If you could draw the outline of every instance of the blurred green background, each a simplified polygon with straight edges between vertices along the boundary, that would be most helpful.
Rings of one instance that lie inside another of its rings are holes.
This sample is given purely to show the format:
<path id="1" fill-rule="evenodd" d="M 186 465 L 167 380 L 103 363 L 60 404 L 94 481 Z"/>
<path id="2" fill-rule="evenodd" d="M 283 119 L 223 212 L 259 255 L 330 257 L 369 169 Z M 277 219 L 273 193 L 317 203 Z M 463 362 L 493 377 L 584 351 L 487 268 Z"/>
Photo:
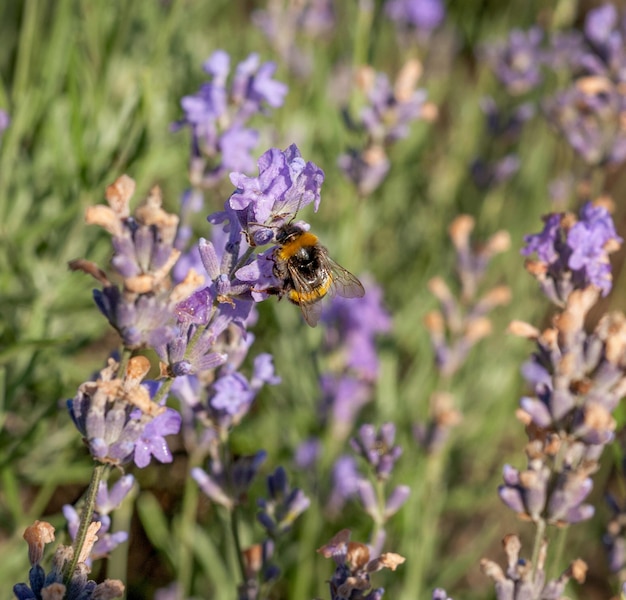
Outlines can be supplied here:
<path id="1" fill-rule="evenodd" d="M 496 151 L 485 130 L 479 99 L 486 94 L 505 97 L 494 78 L 474 53 L 479 44 L 504 37 L 512 27 L 524 28 L 557 16 L 563 26 L 579 23 L 584 8 L 574 2 L 471 0 L 448 1 L 446 25 L 423 51 L 424 73 L 420 82 L 440 111 L 435 123 L 415 122 L 409 136 L 390 149 L 391 170 L 386 182 L 370 197 L 361 200 L 336 165 L 351 139 L 342 122 L 337 69 L 353 64 L 357 39 L 357 1 L 337 2 L 340 28 L 326 40 L 301 43 L 314 57 L 313 72 L 304 80 L 291 75 L 250 20 L 251 11 L 265 3 L 224 0 L 124 2 L 8 0 L 0 4 L 0 105 L 12 118 L 0 146 L 0 561 L 1 597 L 8 597 L 13 583 L 27 579 L 28 559 L 21 533 L 34 519 L 43 517 L 62 528 L 61 504 L 76 501 L 89 481 L 91 464 L 63 405 L 79 384 L 100 368 L 118 341 L 92 302 L 90 279 L 67 269 L 67 261 L 81 256 L 105 266 L 111 252 L 108 236 L 82 223 L 85 207 L 102 202 L 105 187 L 125 172 L 137 181 L 136 203 L 155 183 L 162 187 L 166 206 L 174 212 L 188 183 L 188 131 L 172 133 L 169 125 L 181 117 L 180 98 L 195 92 L 205 77 L 200 65 L 218 47 L 229 51 L 234 65 L 253 51 L 279 64 L 276 78 L 290 85 L 285 105 L 255 123 L 264 132 L 256 154 L 296 142 L 304 156 L 326 172 L 320 212 L 306 215 L 336 260 L 357 274 L 370 273 L 382 287 L 394 330 L 380 341 L 382 371 L 375 398 L 365 409 L 359 422 L 395 421 L 404 453 L 392 481 L 412 486 L 411 500 L 390 522 L 387 549 L 408 556 L 397 572 L 377 575 L 390 598 L 429 598 L 433 587 L 444 586 L 455 599 L 494 598 L 491 583 L 477 568 L 482 555 L 503 563 L 499 542 L 506 533 L 519 532 L 530 555 L 533 531 L 500 503 L 496 493 L 505 461 L 522 468 L 525 433 L 513 415 L 523 388 L 518 371 L 531 346 L 503 332 L 513 317 L 541 325 L 547 308 L 518 253 L 523 235 L 541 229 L 540 215 L 550 210 L 546 184 L 570 158 L 540 118 L 529 124 L 519 146 L 521 169 L 511 182 L 486 192 L 475 188 L 467 167 L 476 156 Z M 334 521 L 325 517 L 305 475 L 291 468 L 293 449 L 311 433 L 319 397 L 312 354 L 320 341 L 320 331 L 305 328 L 295 307 L 270 301 L 261 306 L 253 353 L 272 352 L 283 384 L 262 394 L 255 411 L 233 435 L 241 451 L 268 450 L 268 470 L 285 463 L 293 484 L 303 487 L 314 503 L 279 553 L 285 577 L 275 590 L 275 598 L 328 598 L 327 583 L 334 567 L 314 552 L 338 530 L 350 526 L 355 540 L 366 541 L 371 525 L 354 502 Z M 429 394 L 440 387 L 423 318 L 436 304 L 425 283 L 437 274 L 454 286 L 454 253 L 447 234 L 448 224 L 461 212 L 476 217 L 476 239 L 485 239 L 501 228 L 511 232 L 512 249 L 492 262 L 485 287 L 505 283 L 513 289 L 512 305 L 495 313 L 493 335 L 475 348 L 460 373 L 447 383 L 465 417 L 443 458 L 433 465 L 412 441 L 410 424 L 427 415 Z M 131 524 L 128 552 L 128 598 L 148 598 L 176 577 L 177 520 L 181 511 L 179 490 L 187 475 L 183 453 L 170 465 L 157 465 L 137 475 L 142 485 L 134 516 L 130 506 L 122 517 Z M 232 598 L 234 594 L 217 514 L 204 502 L 191 566 L 195 597 Z M 605 511 L 601 506 L 595 519 L 571 531 L 565 561 L 581 556 L 591 564 L 586 587 L 571 589 L 572 598 L 608 598 L 611 589 L 599 545 Z M 391 21 L 379 18 L 366 42 L 371 65 L 393 78 L 407 56 L 397 42 Z M 208 194 L 205 215 L 220 208 L 232 190 L 229 182 Z M 595 499 L 600 501 L 610 465 L 596 477 Z M 195 225 L 196 234 L 208 236 L 209 226 L 201 216 Z M 246 532 L 254 540 L 253 517 Z"/>

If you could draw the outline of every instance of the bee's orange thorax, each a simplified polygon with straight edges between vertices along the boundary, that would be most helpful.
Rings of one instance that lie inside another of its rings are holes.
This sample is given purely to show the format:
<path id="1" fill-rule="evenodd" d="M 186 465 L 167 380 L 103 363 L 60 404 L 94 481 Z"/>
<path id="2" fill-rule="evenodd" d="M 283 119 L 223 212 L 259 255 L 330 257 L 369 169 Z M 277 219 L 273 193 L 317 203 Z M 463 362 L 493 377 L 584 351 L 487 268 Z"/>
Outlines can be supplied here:
<path id="1" fill-rule="evenodd" d="M 288 241 L 281 247 L 279 249 L 276 256 L 280 260 L 286 261 L 293 256 L 303 247 L 313 246 L 317 244 L 318 240 L 317 236 L 309 232 L 303 232 L 302 234 Z"/>

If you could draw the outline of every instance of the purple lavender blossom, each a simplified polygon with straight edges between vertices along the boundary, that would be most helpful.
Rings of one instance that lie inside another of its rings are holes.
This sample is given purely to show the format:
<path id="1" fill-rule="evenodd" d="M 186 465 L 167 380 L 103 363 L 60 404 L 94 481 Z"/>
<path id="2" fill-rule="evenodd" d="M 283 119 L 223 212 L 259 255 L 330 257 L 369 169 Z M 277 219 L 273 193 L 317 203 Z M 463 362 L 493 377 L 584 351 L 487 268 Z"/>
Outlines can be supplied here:
<path id="1" fill-rule="evenodd" d="M 604 297 L 608 294 L 612 286 L 611 268 L 608 255 L 619 247 L 623 240 L 617 234 L 611 217 L 607 209 L 601 205 L 588 202 L 581 209 L 578 219 L 568 213 L 551 214 L 544 218 L 545 225 L 543 231 L 538 234 L 529 235 L 524 238 L 526 245 L 521 252 L 526 256 L 536 253 L 538 260 L 527 262 L 527 269 L 539 280 L 544 292 L 553 302 L 562 305 L 572 291 L 593 285 L 600 289 Z"/>
<path id="2" fill-rule="evenodd" d="M 518 156 L 514 154 L 508 154 L 502 158 L 494 161 L 488 162 L 482 159 L 478 158 L 473 161 L 470 167 L 470 172 L 475 185 L 482 190 L 486 190 L 491 189 L 510 180 L 518 171 L 520 166 L 520 160 Z"/>
<path id="3" fill-rule="evenodd" d="M 510 144 L 518 141 L 526 122 L 534 116 L 536 111 L 535 107 L 532 103 L 528 102 L 523 103 L 507 112 L 498 107 L 495 101 L 492 97 L 486 96 L 480 101 L 480 105 L 486 120 L 488 133 L 493 137 L 505 143 Z"/>
<path id="4" fill-rule="evenodd" d="M 621 116 L 626 110 L 626 97 L 619 87 L 602 77 L 579 78 L 576 83 L 544 102 L 544 111 L 549 122 L 554 125 L 577 155 L 587 164 L 596 166 L 621 164 L 626 158 L 626 137 L 621 126 Z"/>
<path id="5" fill-rule="evenodd" d="M 487 559 L 482 559 L 480 565 L 483 572 L 494 581 L 495 592 L 497 600 L 508 600 L 526 598 L 556 599 L 563 597 L 565 587 L 571 578 L 580 583 L 584 582 L 588 566 L 580 559 L 574 560 L 564 572 L 557 578 L 548 580 L 545 568 L 545 562 L 547 554 L 547 541 L 544 540 L 539 552 L 536 566 L 520 556 L 522 546 L 519 538 L 515 535 L 507 535 L 502 541 L 507 560 L 507 567 L 505 571 L 496 563 Z"/>
<path id="6" fill-rule="evenodd" d="M 253 373 L 249 381 L 243 374 L 236 370 L 240 364 L 227 362 L 216 372 L 214 381 L 203 387 L 196 376 L 179 377 L 172 386 L 172 393 L 193 410 L 196 418 L 212 426 L 226 431 L 241 421 L 249 411 L 255 398 L 265 384 L 274 385 L 280 383 L 280 378 L 276 375 L 271 355 L 263 353 L 254 358 Z M 244 342 L 245 353 L 241 356 L 241 361 L 247 352 L 249 345 L 241 336 L 239 339 Z M 234 350 L 233 356 L 237 356 L 240 351 Z"/>
<path id="7" fill-rule="evenodd" d="M 415 29 L 418 33 L 425 34 L 429 33 L 441 25 L 445 17 L 445 9 L 442 0 L 387 0 L 384 7 L 386 15 L 398 25 Z"/>
<path id="8" fill-rule="evenodd" d="M 29 547 L 29 558 L 31 566 L 29 573 L 29 584 L 19 583 L 13 586 L 13 592 L 18 600 L 40 600 L 61 597 L 69 597 L 85 600 L 100 598 L 121 598 L 124 594 L 124 585 L 118 580 L 106 580 L 99 584 L 87 578 L 91 568 L 84 562 L 79 562 L 73 572 L 69 574 L 69 582 L 66 571 L 73 559 L 73 548 L 69 546 L 59 545 L 55 552 L 50 570 L 47 574 L 39 563 L 42 559 L 45 546 L 54 540 L 54 527 L 47 522 L 35 521 L 35 523 L 26 529 L 23 536 Z M 90 556 L 93 544 L 97 541 L 96 533 L 99 527 L 99 523 L 92 523 L 88 531 L 83 551 L 83 556 Z"/>
<path id="9" fill-rule="evenodd" d="M 277 228 L 290 221 L 299 210 L 312 203 L 316 212 L 321 200 L 321 186 L 324 180 L 324 172 L 313 163 L 304 161 L 296 145 L 291 145 L 284 151 L 273 148 L 264 153 L 258 160 L 259 177 L 249 177 L 242 173 L 231 173 L 231 180 L 237 189 L 227 201 L 224 212 L 215 214 L 210 217 L 213 223 L 229 218 L 231 229 L 234 225 L 233 216 L 237 219 L 239 225 L 245 232 L 250 242 L 257 245 L 267 244 L 274 239 Z"/>
<path id="10" fill-rule="evenodd" d="M 147 358 L 139 356 L 130 360 L 126 378 L 122 380 L 116 377 L 118 366 L 111 358 L 108 367 L 100 372 L 98 380 L 82 383 L 74 399 L 68 401 L 68 408 L 74 423 L 83 436 L 94 460 L 106 464 L 124 465 L 133 459 L 139 468 L 147 466 L 152 455 L 162 462 L 171 462 L 172 458 L 163 436 L 178 432 L 180 425 L 180 415 L 172 409 L 157 405 L 152 400 L 148 387 L 140 383 L 150 367 Z"/>
<path id="11" fill-rule="evenodd" d="M 402 454 L 402 448 L 399 446 L 394 446 L 396 429 L 394 423 L 384 423 L 377 432 L 374 426 L 370 424 L 363 425 L 359 428 L 357 437 L 351 439 L 350 443 L 353 450 L 364 459 L 373 470 L 378 480 L 385 481 L 390 477 L 395 464 Z"/>
<path id="12" fill-rule="evenodd" d="M 591 287 L 584 292 L 575 292 L 570 297 L 565 311 L 554 327 L 536 337 L 536 350 L 530 360 L 523 366 L 523 374 L 533 390 L 535 396 L 522 398 L 519 404 L 531 423 L 544 430 L 566 432 L 572 443 L 577 442 L 591 447 L 590 451 L 596 453 L 599 447 L 611 442 L 614 437 L 615 421 L 611 415 L 618 405 L 626 385 L 626 366 L 616 352 L 623 344 L 619 338 L 626 330 L 623 314 L 609 313 L 600 320 L 594 332 L 588 334 L 584 330 L 584 318 L 598 295 Z M 584 386 L 579 385 L 579 381 L 586 381 Z"/>
<path id="13" fill-rule="evenodd" d="M 342 154 L 338 159 L 338 165 L 345 177 L 355 185 L 360 196 L 365 197 L 369 195 L 380 186 L 388 174 L 391 164 L 383 148 L 378 146 L 367 148 L 363 153 L 355 149 L 349 149 L 347 153 Z"/>
<path id="14" fill-rule="evenodd" d="M 365 135 L 367 139 L 363 147 L 350 149 L 338 158 L 338 163 L 345 176 L 355 184 L 361 196 L 367 196 L 381 184 L 389 169 L 389 161 L 385 148 L 408 135 L 410 131 L 410 124 L 419 119 L 430 119 L 435 117 L 436 109 L 432 103 L 426 103 L 427 94 L 425 90 L 416 87 L 422 72 L 422 66 L 416 59 L 406 61 L 392 86 L 386 74 L 374 71 L 372 67 L 363 67 L 356 74 L 356 81 L 366 97 L 368 103 L 361 109 L 357 122 L 353 121 L 349 113 L 345 111 L 347 126 Z"/>
<path id="15" fill-rule="evenodd" d="M 564 471 L 555 478 L 551 476 L 551 469 L 541 460 L 529 461 L 529 469 L 520 472 L 509 465 L 504 466 L 504 484 L 500 486 L 498 491 L 501 499 L 509 508 L 535 522 L 544 519 L 551 524 L 571 524 L 590 519 L 595 511 L 593 505 L 582 503 L 593 488 L 592 480 L 583 473 L 572 471 Z"/>
<path id="16" fill-rule="evenodd" d="M 626 24 L 619 14 L 615 5 L 607 3 L 589 11 L 585 19 L 584 28 L 585 37 L 590 49 L 580 57 L 579 64 L 585 74 L 606 76 L 616 83 L 622 83 L 626 81 L 626 69 L 623 64 L 626 59 L 626 46 L 625 42 L 626 30 Z"/>
<path id="17" fill-rule="evenodd" d="M 135 191 L 135 183 L 129 176 L 122 176 L 106 189 L 107 206 L 99 205 L 88 207 L 85 217 L 86 223 L 98 225 L 111 234 L 114 253 L 111 263 L 116 272 L 122 279 L 123 285 L 121 289 L 109 281 L 107 274 L 92 263 L 81 259 L 70 262 L 70 268 L 86 272 L 103 284 L 103 290 L 94 290 L 94 298 L 98 307 L 120 335 L 125 346 L 132 349 L 166 343 L 175 337 L 176 331 L 172 309 L 169 273 L 181 254 L 174 246 L 179 217 L 163 210 L 161 194 L 158 188 L 154 188 L 146 199 L 135 211 L 134 216 L 130 215 L 129 201 Z"/>
<path id="18" fill-rule="evenodd" d="M 310 507 L 310 500 L 300 488 L 290 488 L 287 479 L 287 472 L 280 466 L 272 475 L 268 476 L 267 480 L 269 499 L 257 499 L 257 505 L 260 509 L 257 515 L 257 519 L 265 529 L 270 537 L 274 538 L 290 530 L 295 519 Z"/>
<path id="19" fill-rule="evenodd" d="M 534 27 L 525 32 L 516 28 L 511 32 L 506 42 L 487 46 L 483 50 L 484 57 L 496 76 L 511 95 L 520 95 L 529 91 L 536 87 L 542 80 L 540 68 L 545 59 L 545 54 L 542 48 L 543 32 L 539 27 Z"/>
<path id="20" fill-rule="evenodd" d="M 392 324 L 390 315 L 383 305 L 383 289 L 370 277 L 366 276 L 361 279 L 367 293 L 361 298 L 346 299 L 338 296 L 324 308 L 321 319 L 325 326 L 325 345 L 329 352 L 335 351 L 341 348 L 347 370 L 366 381 L 373 382 L 378 378 L 379 366 L 375 343 L 378 335 L 390 332 Z"/>
<path id="21" fill-rule="evenodd" d="M 106 514 L 95 513 L 91 521 L 100 523 L 100 528 L 98 532 L 98 540 L 93 546 L 91 553 L 85 564 L 91 565 L 93 560 L 107 557 L 117 546 L 127 541 L 129 532 L 121 531 L 110 534 L 111 518 Z M 68 524 L 68 529 L 71 539 L 75 540 L 80 524 L 80 514 L 70 505 L 63 505 L 63 514 Z"/>
<path id="22" fill-rule="evenodd" d="M 382 554 L 375 558 L 370 558 L 370 549 L 364 544 L 350 541 L 351 531 L 344 529 L 338 533 L 326 544 L 317 550 L 326 558 L 333 558 L 336 568 L 329 582 L 331 600 L 341 600 L 347 598 L 356 598 L 364 600 L 379 600 L 383 597 L 384 589 L 371 587 L 371 574 L 385 568 L 395 571 L 398 566 L 405 562 L 405 558 L 398 554 L 390 552 Z"/>
<path id="23" fill-rule="evenodd" d="M 245 126 L 254 114 L 267 112 L 267 107 L 276 108 L 282 105 L 288 86 L 273 79 L 276 65 L 270 62 L 261 63 L 257 54 L 252 54 L 236 67 L 230 87 L 226 86 L 230 70 L 230 58 L 224 50 L 216 50 L 202 66 L 211 79 L 204 83 L 196 94 L 184 97 L 180 102 L 186 116 L 174 128 L 189 126 L 192 133 L 192 180 L 202 187 L 213 187 L 231 170 L 250 172 L 255 165 L 251 153 L 258 142 L 259 133 L 255 130 Z"/>
<path id="24" fill-rule="evenodd" d="M 342 455 L 337 458 L 332 469 L 332 489 L 331 494 L 327 503 L 327 510 L 334 516 L 339 516 L 344 505 L 358 494 L 359 482 L 362 477 L 358 470 L 355 457 L 348 455 Z"/>
<path id="25" fill-rule="evenodd" d="M 214 502 L 224 506 L 230 510 L 244 500 L 252 482 L 266 458 L 267 454 L 265 451 L 259 451 L 253 455 L 237 457 L 229 467 L 227 474 L 224 470 L 224 466 L 217 460 L 210 461 L 208 471 L 198 468 L 192 468 L 191 475 L 205 495 Z"/>

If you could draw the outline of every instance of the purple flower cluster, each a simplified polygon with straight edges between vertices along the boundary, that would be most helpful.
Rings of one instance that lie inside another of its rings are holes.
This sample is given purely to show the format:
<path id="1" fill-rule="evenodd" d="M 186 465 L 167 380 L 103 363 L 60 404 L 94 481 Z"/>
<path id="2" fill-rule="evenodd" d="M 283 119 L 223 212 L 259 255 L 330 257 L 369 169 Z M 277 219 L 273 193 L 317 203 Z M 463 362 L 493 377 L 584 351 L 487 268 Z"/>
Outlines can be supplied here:
<path id="1" fill-rule="evenodd" d="M 578 38 L 579 46 L 577 50 L 569 52 L 571 56 L 567 64 L 574 73 L 575 78 L 570 86 L 558 94 L 546 104 L 546 111 L 549 119 L 561 132 L 570 145 L 585 163 L 592 165 L 621 164 L 626 158 L 626 133 L 623 126 L 624 116 L 626 112 L 626 94 L 624 90 L 626 71 L 623 66 L 626 59 L 626 21 L 620 17 L 615 5 L 607 3 L 588 12 L 584 24 L 584 35 Z"/>
<path id="2" fill-rule="evenodd" d="M 280 466 L 272 475 L 268 476 L 267 480 L 269 499 L 259 499 L 257 503 L 259 510 L 257 518 L 266 531 L 269 537 L 273 539 L 291 529 L 293 523 L 310 505 L 310 500 L 300 488 L 290 488 L 287 478 L 287 472 Z"/>
<path id="3" fill-rule="evenodd" d="M 152 400 L 150 388 L 140 382 L 150 369 L 149 361 L 142 355 L 130 360 L 123 379 L 118 374 L 119 366 L 113 359 L 109 359 L 109 365 L 99 373 L 98 380 L 82 383 L 75 398 L 68 401 L 68 408 L 71 416 L 95 460 L 103 464 L 113 464 L 122 466 L 132 460 L 141 468 L 148 465 L 152 455 L 161 462 L 172 462 L 172 457 L 164 437 L 176 433 L 180 430 L 181 417 L 175 410 L 157 404 Z"/>
<path id="4" fill-rule="evenodd" d="M 111 522 L 110 514 L 119 507 L 132 489 L 135 483 L 133 475 L 124 475 L 109 490 L 105 482 L 100 482 L 97 494 L 94 514 L 91 522 L 99 522 L 100 526 L 97 539 L 86 562 L 91 567 L 91 561 L 106 557 L 119 545 L 125 542 L 128 538 L 128 533 L 124 531 L 109 533 Z M 80 516 L 74 507 L 70 505 L 63 505 L 63 513 L 68 523 L 68 529 L 71 539 L 75 541 L 80 523 Z"/>
<path id="5" fill-rule="evenodd" d="M 329 582 L 331 600 L 342 600 L 348 598 L 355 600 L 380 600 L 384 594 L 384 588 L 371 588 L 371 574 L 385 568 L 395 571 L 398 566 L 405 562 L 405 558 L 398 554 L 390 552 L 381 554 L 375 558 L 370 558 L 370 548 L 364 544 L 350 541 L 351 531 L 344 529 L 338 533 L 325 545 L 318 549 L 318 553 L 327 558 L 333 558 L 336 568 Z"/>
<path id="6" fill-rule="evenodd" d="M 519 140 L 525 124 L 535 113 L 535 108 L 532 103 L 526 102 L 505 110 L 497 105 L 492 97 L 484 97 L 481 102 L 481 108 L 485 116 L 485 122 L 489 140 L 499 149 L 509 149 L 508 153 L 503 156 L 489 160 L 482 158 L 477 158 L 471 163 L 470 172 L 474 183 L 482 190 L 487 190 L 507 181 L 519 170 L 520 160 L 516 153 L 510 150 Z"/>
<path id="7" fill-rule="evenodd" d="M 370 67 L 363 67 L 357 75 L 357 81 L 366 98 L 366 104 L 361 110 L 357 124 L 349 121 L 348 125 L 357 130 L 366 137 L 366 142 L 362 147 L 350 149 L 347 153 L 340 156 L 339 165 L 344 174 L 356 187 L 360 195 L 367 196 L 379 186 L 387 175 L 390 165 L 386 150 L 388 146 L 408 135 L 410 124 L 420 118 L 433 120 L 436 110 L 433 105 L 426 103 L 426 92 L 422 89 L 415 89 L 422 72 L 421 64 L 414 59 L 408 61 L 401 70 L 393 86 L 385 73 L 377 73 Z"/>
<path id="8" fill-rule="evenodd" d="M 365 424 L 359 428 L 358 435 L 350 440 L 351 447 L 357 455 L 364 459 L 373 476 L 377 483 L 387 482 L 391 475 L 395 464 L 402 454 L 402 447 L 394 445 L 395 441 L 396 428 L 393 423 L 384 423 L 377 432 L 374 426 L 370 424 Z M 365 510 L 377 524 L 383 524 L 401 508 L 408 498 L 410 493 L 410 488 L 405 485 L 399 485 L 394 488 L 381 506 L 381 499 L 376 493 L 374 486 L 368 479 L 360 478 L 357 483 L 360 500 Z M 381 546 L 384 536 L 384 532 L 380 532 L 380 539 L 375 540 L 375 549 Z"/>
<path id="9" fill-rule="evenodd" d="M 485 559 L 481 560 L 481 570 L 495 582 L 496 600 L 520 600 L 524 598 L 556 599 L 564 597 L 565 586 L 572 579 L 582 584 L 586 578 L 587 566 L 582 560 L 575 560 L 569 566 L 559 577 L 551 580 L 546 580 L 545 562 L 547 553 L 547 543 L 543 541 L 536 565 L 520 557 L 521 547 L 520 539 L 514 535 L 507 535 L 502 542 L 507 558 L 507 567 L 505 571 L 495 562 Z"/>
<path id="10" fill-rule="evenodd" d="M 272 78 L 277 66 L 271 62 L 261 63 L 258 54 L 252 54 L 245 60 L 237 65 L 229 86 L 230 57 L 224 50 L 216 50 L 203 65 L 204 70 L 210 77 L 195 94 L 183 97 L 181 103 L 185 116 L 175 127 L 189 126 L 192 134 L 191 169 L 191 182 L 194 187 L 212 188 L 230 171 L 250 171 L 255 167 L 251 153 L 258 143 L 259 133 L 246 125 L 254 114 L 266 112 L 268 108 L 276 108 L 282 106 L 288 86 Z"/>
<path id="11" fill-rule="evenodd" d="M 626 317 L 620 313 L 609 313 L 601 319 L 592 333 L 585 333 L 584 320 L 598 298 L 598 289 L 590 287 L 585 290 L 571 292 L 564 311 L 555 317 L 553 326 L 541 332 L 519 322 L 511 326 L 512 331 L 529 337 L 535 341 L 537 348 L 529 362 L 524 365 L 523 374 L 532 387 L 535 395 L 521 398 L 519 416 L 527 427 L 530 442 L 527 447 L 528 467 L 523 472 L 506 465 L 504 472 L 504 484 L 500 489 L 500 497 L 510 508 L 536 522 L 544 520 L 550 523 L 573 523 L 590 518 L 593 514 L 593 507 L 583 502 L 592 489 L 591 475 L 597 470 L 599 458 L 604 448 L 613 440 L 616 421 L 612 415 L 626 391 Z"/>
<path id="12" fill-rule="evenodd" d="M 449 233 L 456 252 L 456 274 L 461 287 L 458 299 L 441 277 L 430 279 L 429 288 L 440 304 L 440 309 L 431 311 L 425 316 L 425 324 L 430 336 L 437 366 L 442 375 L 450 377 L 463 365 L 471 348 L 481 339 L 491 333 L 491 322 L 487 316 L 496 307 L 507 304 L 510 300 L 510 290 L 505 286 L 496 286 L 477 298 L 478 291 L 492 257 L 509 249 L 510 241 L 508 233 L 504 231 L 497 232 L 481 245 L 472 245 L 470 237 L 475 224 L 473 218 L 467 215 L 460 215 L 450 224 Z"/>
<path id="13" fill-rule="evenodd" d="M 54 554 L 50 571 L 46 574 L 40 563 L 42 559 L 45 546 L 54 540 L 54 527 L 46 522 L 37 521 L 27 528 L 23 536 L 29 547 L 29 558 L 31 566 L 29 573 L 29 583 L 18 583 L 13 588 L 13 593 L 18 600 L 42 600 L 52 598 L 74 598 L 78 600 L 110 600 L 124 596 L 124 585 L 118 580 L 108 579 L 99 584 L 87 578 L 90 570 L 86 561 L 97 538 L 99 523 L 92 523 L 86 541 L 74 572 L 69 574 L 66 572 L 73 560 L 74 552 L 72 547 L 59 545 Z"/>
<path id="14" fill-rule="evenodd" d="M 208 472 L 198 467 L 192 469 L 191 475 L 205 495 L 214 502 L 231 510 L 245 499 L 253 480 L 258 473 L 267 456 L 266 451 L 259 451 L 253 455 L 236 457 L 231 464 L 226 465 L 219 459 L 217 443 L 212 447 L 212 454 Z"/>
<path id="15" fill-rule="evenodd" d="M 137 349 L 147 346 L 155 346 L 173 339 L 176 332 L 172 309 L 176 294 L 170 290 L 169 273 L 181 254 L 174 246 L 179 217 L 163 211 L 160 191 L 155 187 L 146 200 L 136 210 L 134 216 L 130 215 L 129 203 L 135 189 L 135 183 L 129 176 L 122 176 L 106 189 L 107 206 L 99 205 L 87 208 L 85 217 L 86 223 L 99 225 L 111 234 L 114 252 L 111 263 L 116 275 L 123 279 L 122 290 L 110 281 L 106 273 L 90 262 L 83 260 L 71 261 L 71 269 L 85 271 L 104 285 L 103 289 L 93 291 L 97 306 L 121 336 L 124 346 L 130 349 Z"/>
<path id="16" fill-rule="evenodd" d="M 618 576 L 620 581 L 624 582 L 626 573 L 626 505 L 620 504 L 616 498 L 611 494 L 607 494 L 607 501 L 612 513 L 602 540 L 608 556 L 608 562 L 610 571 Z"/>
<path id="17" fill-rule="evenodd" d="M 522 255 L 536 254 L 537 258 L 526 262 L 526 268 L 539 282 L 545 295 L 557 305 L 562 306 L 573 291 L 583 289 L 590 285 L 597 287 L 605 297 L 612 288 L 611 266 L 609 260 L 609 254 L 619 249 L 623 239 L 617 235 L 610 213 L 602 204 L 588 202 L 581 208 L 578 219 L 572 213 L 552 213 L 544 218 L 545 225 L 542 232 L 524 237 L 526 244 L 522 251 Z"/>
<path id="18" fill-rule="evenodd" d="M 384 6 L 385 14 L 403 31 L 413 31 L 419 36 L 423 37 L 429 34 L 443 23 L 445 16 L 445 8 L 442 0 L 387 0 Z"/>
<path id="19" fill-rule="evenodd" d="M 542 81 L 541 69 L 546 60 L 546 55 L 543 48 L 544 32 L 538 27 L 534 27 L 525 32 L 516 28 L 510 33 L 506 42 L 489 45 L 482 49 L 483 57 L 501 83 L 511 95 L 521 95 L 537 87 Z"/>
<path id="20" fill-rule="evenodd" d="M 324 351 L 329 355 L 341 357 L 341 361 L 335 361 L 334 369 L 323 374 L 321 378 L 321 388 L 323 392 L 322 415 L 331 424 L 338 439 L 343 439 L 351 430 L 361 407 L 371 399 L 372 387 L 379 375 L 379 363 L 376 347 L 376 339 L 381 334 L 388 333 L 391 328 L 391 318 L 383 305 L 382 290 L 371 278 L 364 277 L 363 282 L 367 293 L 361 298 L 348 299 L 337 297 L 322 311 L 322 320 L 325 326 L 324 339 Z"/>
<path id="21" fill-rule="evenodd" d="M 626 158 L 626 132 L 623 125 L 626 108 L 626 94 L 624 90 L 626 71 L 623 66 L 626 55 L 626 19 L 620 18 L 616 5 L 608 3 L 587 12 L 582 33 L 575 31 L 558 32 L 549 37 L 537 26 L 525 32 L 514 29 L 506 43 L 491 45 L 483 50 L 483 56 L 497 77 L 511 95 L 524 94 L 538 87 L 543 80 L 542 69 L 565 70 L 570 78 L 569 83 L 544 102 L 544 116 L 559 131 L 572 149 L 587 165 L 596 166 L 621 164 Z"/>

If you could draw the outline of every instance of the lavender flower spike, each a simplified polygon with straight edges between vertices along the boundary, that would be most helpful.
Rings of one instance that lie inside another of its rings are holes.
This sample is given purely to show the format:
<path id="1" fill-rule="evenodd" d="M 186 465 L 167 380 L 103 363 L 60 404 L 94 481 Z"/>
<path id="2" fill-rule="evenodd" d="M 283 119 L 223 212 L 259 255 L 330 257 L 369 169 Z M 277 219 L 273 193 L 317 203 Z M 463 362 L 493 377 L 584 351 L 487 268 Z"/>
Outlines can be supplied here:
<path id="1" fill-rule="evenodd" d="M 160 406 L 152 401 L 148 388 L 140 383 L 150 368 L 149 362 L 143 355 L 130 359 L 124 380 L 117 378 L 118 364 L 110 358 L 108 367 L 102 370 L 97 381 L 82 383 L 74 399 L 67 402 L 71 417 L 82 435 L 94 460 L 106 464 L 122 465 L 133 459 L 140 468 L 148 464 L 152 454 L 161 462 L 171 462 L 172 458 L 163 436 L 176 433 L 180 426 L 180 415 L 172 409 Z"/>
<path id="2" fill-rule="evenodd" d="M 562 307 L 573 290 L 585 288 L 590 285 L 597 286 L 605 297 L 612 288 L 612 280 L 609 254 L 619 249 L 623 240 L 617 234 L 610 214 L 605 204 L 588 202 L 581 209 L 578 218 L 570 213 L 553 213 L 544 218 L 545 225 L 542 232 L 524 237 L 526 245 L 521 252 L 526 256 L 536 254 L 536 260 L 527 260 L 526 269 L 540 282 L 543 292 L 556 304 Z"/>

